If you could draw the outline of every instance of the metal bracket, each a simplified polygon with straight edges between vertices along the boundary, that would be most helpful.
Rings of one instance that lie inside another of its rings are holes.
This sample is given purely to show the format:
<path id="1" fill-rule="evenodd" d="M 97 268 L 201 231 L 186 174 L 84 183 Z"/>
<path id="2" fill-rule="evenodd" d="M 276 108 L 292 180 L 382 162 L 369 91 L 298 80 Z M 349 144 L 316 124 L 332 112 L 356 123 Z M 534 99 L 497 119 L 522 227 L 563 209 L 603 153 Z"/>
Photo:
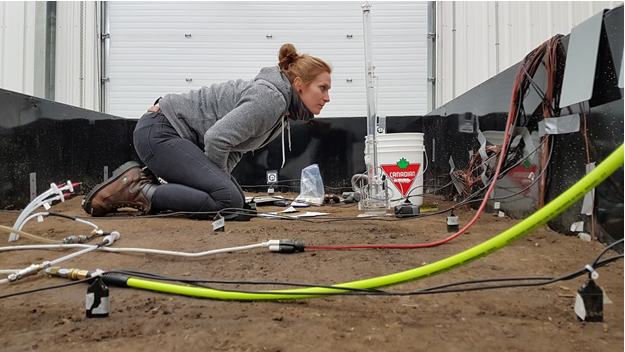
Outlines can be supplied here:
<path id="1" fill-rule="evenodd" d="M 37 197 L 36 182 L 36 173 L 30 173 L 29 177 L 30 183 L 30 201 L 32 201 Z"/>
<path id="2" fill-rule="evenodd" d="M 110 34 L 108 33 L 105 33 L 101 34 L 101 40 L 110 39 Z"/>

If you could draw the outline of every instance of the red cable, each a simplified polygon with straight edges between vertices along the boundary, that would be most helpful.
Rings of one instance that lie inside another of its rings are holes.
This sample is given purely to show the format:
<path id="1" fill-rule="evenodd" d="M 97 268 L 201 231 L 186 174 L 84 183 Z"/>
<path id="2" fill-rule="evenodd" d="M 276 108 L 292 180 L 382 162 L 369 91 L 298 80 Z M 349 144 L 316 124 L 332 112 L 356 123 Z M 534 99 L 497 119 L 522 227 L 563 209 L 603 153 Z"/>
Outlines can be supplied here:
<path id="1" fill-rule="evenodd" d="M 452 235 L 442 240 L 430 243 L 412 244 L 405 245 L 389 244 L 367 244 L 357 245 L 335 246 L 306 246 L 306 249 L 348 249 L 377 248 L 404 249 L 423 248 L 434 247 L 448 242 L 461 235 L 475 223 L 488 202 L 488 198 L 494 188 L 506 154 L 506 149 L 510 137 L 509 130 L 515 115 L 516 115 L 516 103 L 515 98 L 517 95 L 517 90 L 518 84 L 515 84 L 512 96 L 510 111 L 508 115 L 508 121 L 506 125 L 506 130 L 504 139 L 502 143 L 501 153 L 499 155 L 499 160 L 497 163 L 497 167 L 493 181 L 487 191 L 483 201 L 473 219 L 464 227 L 459 231 Z M 518 82 L 519 76 L 522 70 L 518 70 L 515 82 Z"/>
<path id="2" fill-rule="evenodd" d="M 452 236 L 436 242 L 422 244 L 402 245 L 351 245 L 305 246 L 306 249 L 325 249 L 327 250 L 334 249 L 404 249 L 425 248 L 437 246 L 449 242 L 462 234 L 474 224 L 485 207 L 497 180 L 502 166 L 510 136 L 509 131 L 516 116 L 518 104 L 517 100 L 519 83 L 519 79 L 522 74 L 523 63 L 521 63 L 515 79 L 515 84 L 513 90 L 510 109 L 506 127 L 505 136 L 503 141 L 499 159 L 493 181 L 488 189 L 481 205 L 473 219 L 464 227 Z"/>

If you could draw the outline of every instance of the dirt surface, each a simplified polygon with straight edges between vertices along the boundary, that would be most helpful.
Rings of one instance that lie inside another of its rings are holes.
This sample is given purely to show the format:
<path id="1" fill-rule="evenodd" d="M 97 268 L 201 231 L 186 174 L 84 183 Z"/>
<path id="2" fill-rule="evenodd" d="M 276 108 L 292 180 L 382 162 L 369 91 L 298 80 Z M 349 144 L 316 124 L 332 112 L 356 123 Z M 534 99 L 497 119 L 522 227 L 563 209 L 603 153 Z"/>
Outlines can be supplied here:
<path id="1" fill-rule="evenodd" d="M 86 283 L 0 300 L 0 351 L 146 351 L 537 351 L 624 351 L 623 261 L 617 261 L 599 270 L 599 284 L 614 303 L 604 305 L 604 323 L 579 323 L 573 309 L 575 292 L 586 280 L 586 276 L 545 286 L 412 296 L 337 296 L 297 300 L 240 302 L 211 300 L 128 288 L 110 287 L 110 316 L 94 320 L 85 316 Z M 93 252 L 61 263 L 62 267 L 95 270 L 129 269 L 177 277 L 256 281 L 287 281 L 329 285 L 391 274 L 435 262 L 470 248 L 513 226 L 519 221 L 483 213 L 476 224 L 466 233 L 446 244 L 427 249 L 314 250 L 288 255 L 257 249 L 191 259 L 151 254 Z M 226 222 L 226 232 L 213 233 L 210 222 L 176 218 L 88 218 L 105 231 L 118 230 L 122 235 L 115 247 L 139 247 L 194 252 L 258 243 L 271 239 L 295 238 L 311 245 L 336 244 L 410 244 L 434 242 L 448 237 L 444 215 L 401 221 L 385 221 L 364 219 L 319 223 L 255 218 L 248 222 Z M 544 226 L 525 237 L 496 252 L 469 264 L 439 275 L 385 289 L 391 291 L 408 291 L 435 285 L 472 279 L 521 276 L 558 276 L 579 270 L 592 261 L 605 246 L 556 233 Z M 28 232 L 54 239 L 89 232 L 89 226 L 62 218 L 48 217 L 43 222 L 31 221 L 23 229 Z M 0 254 L 0 269 L 18 268 L 58 258 L 76 249 L 7 251 Z M 0 285 L 0 295 L 65 283 L 67 279 L 47 277 L 41 274 L 10 284 Z M 354 206 L 337 205 L 308 209 L 332 213 L 332 217 L 351 217 L 362 213 Z M 77 216 L 84 216 L 78 197 L 52 207 L 50 211 Z M 284 288 L 286 286 L 210 285 L 214 287 L 248 290 Z M 19 213 L 0 212 L 0 225 L 12 226 Z M 460 209 L 457 213 L 462 227 L 476 214 L 473 209 Z M 21 238 L 10 245 L 35 244 L 30 240 Z M 258 207 L 262 211 L 277 211 L 284 208 Z M 431 199 L 443 210 L 449 204 Z"/>

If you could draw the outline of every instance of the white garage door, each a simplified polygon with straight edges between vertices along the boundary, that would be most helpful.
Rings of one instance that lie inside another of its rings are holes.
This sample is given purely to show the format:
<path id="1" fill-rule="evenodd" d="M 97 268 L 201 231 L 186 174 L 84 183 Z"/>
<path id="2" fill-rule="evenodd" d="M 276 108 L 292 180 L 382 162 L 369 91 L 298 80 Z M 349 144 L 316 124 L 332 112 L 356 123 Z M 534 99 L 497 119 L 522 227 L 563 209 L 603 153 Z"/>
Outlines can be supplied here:
<path id="1" fill-rule="evenodd" d="M 333 66 L 331 101 L 319 117 L 351 117 L 366 116 L 366 105 L 363 30 L 361 2 L 108 2 L 110 42 L 108 60 L 107 113 L 136 119 L 160 96 L 169 93 L 185 92 L 203 86 L 238 78 L 252 79 L 261 67 L 277 65 L 278 48 L 285 43 L 293 43 L 298 51 L 320 57 Z M 427 113 L 426 71 L 427 63 L 426 43 L 427 37 L 427 2 L 372 2 L 373 60 L 378 81 L 378 114 L 389 116 L 421 115 Z"/>

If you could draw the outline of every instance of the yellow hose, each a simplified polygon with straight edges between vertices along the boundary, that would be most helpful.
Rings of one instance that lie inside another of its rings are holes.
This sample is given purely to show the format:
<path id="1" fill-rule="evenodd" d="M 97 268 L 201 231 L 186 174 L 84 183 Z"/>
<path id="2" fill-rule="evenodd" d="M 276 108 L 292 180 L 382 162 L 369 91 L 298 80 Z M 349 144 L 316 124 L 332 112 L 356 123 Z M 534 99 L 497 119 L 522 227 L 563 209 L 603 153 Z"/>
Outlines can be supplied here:
<path id="1" fill-rule="evenodd" d="M 516 225 L 491 239 L 465 251 L 434 263 L 417 268 L 389 275 L 334 285 L 362 289 L 383 287 L 421 279 L 448 271 L 471 262 L 496 251 L 517 240 L 544 224 L 573 204 L 598 185 L 622 165 L 624 158 L 624 146 L 622 145 L 591 172 L 547 205 Z M 320 293 L 345 292 L 345 290 L 324 288 L 313 288 L 266 291 L 268 293 L 241 293 L 164 283 L 134 278 L 130 278 L 127 282 L 128 286 L 150 290 L 199 297 L 226 300 L 269 300 L 319 297 L 313 293 Z M 276 292 L 287 293 L 300 293 L 299 295 L 275 294 Z"/>

